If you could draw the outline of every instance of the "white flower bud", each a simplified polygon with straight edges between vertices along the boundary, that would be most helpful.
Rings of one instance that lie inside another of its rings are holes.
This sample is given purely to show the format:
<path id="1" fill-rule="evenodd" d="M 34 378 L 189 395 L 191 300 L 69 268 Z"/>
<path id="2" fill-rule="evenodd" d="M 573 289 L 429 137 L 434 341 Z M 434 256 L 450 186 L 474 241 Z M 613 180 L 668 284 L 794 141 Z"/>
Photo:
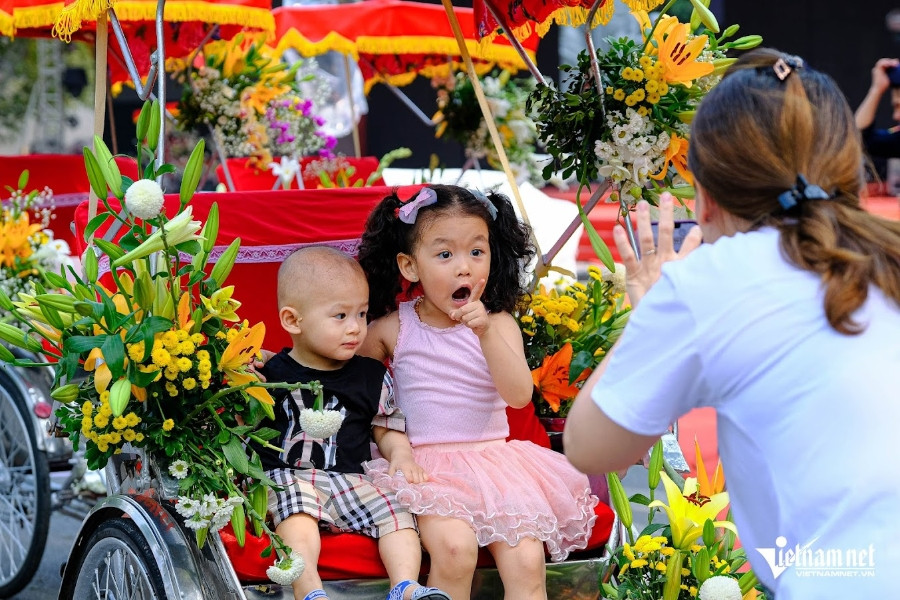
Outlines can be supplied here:
<path id="1" fill-rule="evenodd" d="M 125 193 L 125 205 L 129 212 L 136 217 L 145 220 L 152 219 L 159 215 L 164 203 L 164 198 L 162 189 L 156 181 L 145 179 L 141 179 L 134 182 Z"/>

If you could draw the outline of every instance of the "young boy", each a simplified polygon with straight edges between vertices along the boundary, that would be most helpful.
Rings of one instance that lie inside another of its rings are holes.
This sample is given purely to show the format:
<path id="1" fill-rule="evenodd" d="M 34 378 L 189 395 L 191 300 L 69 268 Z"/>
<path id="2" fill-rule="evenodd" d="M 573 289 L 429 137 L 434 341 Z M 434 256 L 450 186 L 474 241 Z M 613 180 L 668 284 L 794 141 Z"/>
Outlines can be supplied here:
<path id="1" fill-rule="evenodd" d="M 390 461 L 393 472 L 399 471 L 411 481 L 424 481 L 424 472 L 413 460 L 402 414 L 393 405 L 391 382 L 382 363 L 355 354 L 367 334 L 368 285 L 364 273 L 354 259 L 331 247 L 315 246 L 298 249 L 283 262 L 278 273 L 278 300 L 281 325 L 292 337 L 293 347 L 274 355 L 260 371 L 269 382 L 320 382 L 324 389 L 322 408 L 341 412 L 344 418 L 338 432 L 327 439 L 313 439 L 301 430 L 299 415 L 302 408 L 313 408 L 315 396 L 306 390 L 274 390 L 276 426 L 282 434 L 270 443 L 285 450 L 282 454 L 260 449 L 263 467 L 282 490 L 270 493 L 269 510 L 273 515 L 277 534 L 306 560 L 307 568 L 293 584 L 295 600 L 327 599 L 316 569 L 321 544 L 319 528 L 360 532 L 378 539 L 379 553 L 391 580 L 390 600 L 450 600 L 449 596 L 435 588 L 427 588 L 417 585 L 421 559 L 421 547 L 413 516 L 396 502 L 392 492 L 379 490 L 363 475 L 362 463 L 371 459 L 370 440 L 374 439 L 382 455 Z"/>

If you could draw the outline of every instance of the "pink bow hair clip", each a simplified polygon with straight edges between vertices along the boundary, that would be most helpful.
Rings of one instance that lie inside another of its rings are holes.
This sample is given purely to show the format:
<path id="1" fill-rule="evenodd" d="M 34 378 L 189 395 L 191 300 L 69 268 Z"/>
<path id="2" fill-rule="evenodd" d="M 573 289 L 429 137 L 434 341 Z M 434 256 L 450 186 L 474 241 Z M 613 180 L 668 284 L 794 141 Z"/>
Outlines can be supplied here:
<path id="1" fill-rule="evenodd" d="M 432 188 L 426 187 L 421 189 L 417 195 L 412 199 L 404 203 L 398 210 L 397 215 L 400 220 L 404 223 L 411 225 L 415 223 L 419 209 L 423 207 L 437 203 L 437 194 Z"/>

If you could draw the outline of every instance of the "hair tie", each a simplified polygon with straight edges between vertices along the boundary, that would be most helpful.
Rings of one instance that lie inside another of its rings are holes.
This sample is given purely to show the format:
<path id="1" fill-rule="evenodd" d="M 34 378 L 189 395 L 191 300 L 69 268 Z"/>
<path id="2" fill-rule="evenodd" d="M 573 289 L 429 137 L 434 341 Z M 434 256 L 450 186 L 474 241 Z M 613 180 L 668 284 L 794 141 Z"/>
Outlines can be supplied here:
<path id="1" fill-rule="evenodd" d="M 775 75 L 780 81 L 784 81 L 789 76 L 793 70 L 802 68 L 804 65 L 803 60 L 799 57 L 791 55 L 788 55 L 778 58 L 772 67 Z"/>
<path id="2" fill-rule="evenodd" d="M 783 210 L 787 211 L 805 200 L 825 200 L 831 197 L 824 189 L 817 185 L 810 185 L 803 174 L 798 174 L 795 185 L 790 189 L 778 195 L 778 201 Z"/>
<path id="3" fill-rule="evenodd" d="M 423 207 L 437 203 L 437 193 L 431 188 L 424 186 L 414 198 L 404 203 L 397 210 L 397 217 L 404 223 L 411 225 L 415 223 L 419 209 Z"/>
<path id="4" fill-rule="evenodd" d="M 492 219 L 496 221 L 498 213 L 497 209 L 493 203 L 488 199 L 484 193 L 479 190 L 475 189 L 469 189 L 470 193 L 480 202 L 486 207 Z"/>

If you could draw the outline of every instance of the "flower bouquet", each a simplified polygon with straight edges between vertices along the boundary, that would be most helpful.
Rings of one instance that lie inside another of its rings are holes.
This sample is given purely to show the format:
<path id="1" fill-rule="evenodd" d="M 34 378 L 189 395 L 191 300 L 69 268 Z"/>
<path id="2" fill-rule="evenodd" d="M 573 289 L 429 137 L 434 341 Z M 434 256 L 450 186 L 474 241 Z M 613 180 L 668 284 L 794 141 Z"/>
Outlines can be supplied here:
<path id="1" fill-rule="evenodd" d="M 549 85 L 539 85 L 529 98 L 529 108 L 535 116 L 539 137 L 554 161 L 544 168 L 543 177 L 548 180 L 558 170 L 566 180 L 572 176 L 584 187 L 600 178 L 608 178 L 617 189 L 610 198 L 630 207 L 643 198 L 655 205 L 661 192 L 668 191 L 680 198 L 693 198 L 692 178 L 686 167 L 689 125 L 697 105 L 735 59 L 726 57 L 727 51 L 751 49 L 761 42 L 760 36 L 746 36 L 729 42 L 739 28 L 734 24 L 717 37 L 719 26 L 703 0 L 691 0 L 695 10 L 690 23 L 680 23 L 677 17 L 666 15 L 676 0 L 669 0 L 652 23 L 644 10 L 632 11 L 643 32 L 640 41 L 627 38 L 610 39 L 608 51 L 597 52 L 595 65 L 587 52 L 580 53 L 576 66 L 564 65 L 560 67 L 569 85 L 566 91 Z"/>
<path id="2" fill-rule="evenodd" d="M 218 210 L 214 203 L 205 224 L 195 220 L 190 202 L 199 181 L 204 147 L 201 141 L 187 162 L 180 192 L 180 204 L 166 212 L 163 192 L 156 179 L 172 170 L 171 165 L 138 164 L 145 178 L 135 181 L 123 177 L 103 141 L 95 137 L 95 152 L 85 147 L 84 156 L 91 187 L 107 209 L 89 221 L 84 234 L 89 245 L 84 257 L 84 272 L 46 273 L 46 278 L 59 292 L 49 293 L 36 283 L 32 294 L 20 293 L 18 301 L 0 293 L 0 304 L 26 331 L 0 323 L 0 336 L 7 342 L 46 356 L 55 370 L 53 397 L 57 402 L 58 427 L 83 451 L 90 469 L 102 469 L 113 454 L 142 448 L 164 472 L 179 481 L 175 508 L 202 546 L 208 534 L 231 522 L 239 543 L 243 545 L 247 516 L 258 536 L 265 529 L 267 488 L 274 483 L 265 476 L 250 441 L 266 447 L 277 432 L 261 424 L 273 415 L 273 401 L 266 388 L 307 388 L 322 393 L 318 385 L 261 383 L 247 362 L 259 352 L 266 331 L 263 323 L 250 324 L 240 320 L 233 287 L 225 284 L 241 243 L 235 239 L 209 269 L 218 229 Z M 159 104 L 147 103 L 138 120 L 139 157 L 152 157 L 158 135 Z M 276 536 L 269 531 L 272 549 L 281 560 L 272 569 L 279 583 L 299 575 L 303 562 Z M 94 235 L 103 225 L 115 220 L 123 233 L 116 243 Z M 20 366 L 38 366 L 7 355 L 2 358 Z M 124 205 L 122 212 L 106 198 L 109 192 Z"/>
<path id="3" fill-rule="evenodd" d="M 745 551 L 736 546 L 736 529 L 730 518 L 718 519 L 729 504 L 728 495 L 724 490 L 724 477 L 719 463 L 712 480 L 707 473 L 696 441 L 697 477 L 684 480 L 674 473 L 670 476 L 664 469 L 662 444 L 659 440 L 652 450 L 648 470 L 649 497 L 637 493 L 629 500 L 617 475 L 613 472 L 607 476 L 612 504 L 626 532 L 627 539 L 612 550 L 607 567 L 601 578 L 602 597 L 621 600 L 693 600 L 747 600 L 764 598 L 756 588 L 758 582 L 752 570 L 744 570 L 747 561 Z M 637 535 L 633 526 L 631 503 L 649 507 L 648 524 Z M 666 502 L 653 498 L 660 480 L 665 488 Z M 665 513 L 669 523 L 653 522 L 659 509 Z"/>
<path id="4" fill-rule="evenodd" d="M 26 192 L 29 173 L 26 169 L 20 176 L 17 189 L 7 188 L 9 199 L 4 205 L 0 214 L 0 291 L 12 299 L 18 299 L 19 294 L 32 291 L 34 284 L 49 285 L 44 276 L 47 272 L 58 273 L 70 264 L 70 250 L 66 241 L 53 239 L 53 232 L 48 228 L 53 217 L 53 192 L 48 188 Z M 0 307 L 0 318 L 7 321 L 11 315 Z"/>
<path id="5" fill-rule="evenodd" d="M 308 72 L 314 69 L 314 60 L 300 61 L 290 68 L 276 57 L 272 48 L 240 35 L 231 41 L 213 41 L 203 47 L 196 64 L 170 58 L 168 67 L 186 87 L 176 116 L 181 129 L 211 129 L 227 157 L 250 157 L 253 165 L 265 170 L 275 156 L 300 157 L 314 155 L 329 156 L 337 141 L 323 132 L 324 121 L 315 114 L 315 104 L 323 104 L 329 92 L 325 83 L 311 75 L 298 77 L 298 71 Z M 302 82 L 305 89 L 312 89 L 312 97 L 304 97 L 300 87 Z"/>
<path id="6" fill-rule="evenodd" d="M 512 78 L 506 70 L 481 77 L 480 81 L 493 119 L 502 138 L 504 148 L 517 179 L 538 180 L 539 170 L 535 157 L 537 134 L 535 123 L 526 106 L 527 100 L 535 85 L 531 79 Z M 499 157 L 478 104 L 472 82 L 463 71 L 445 78 L 432 80 L 432 85 L 437 91 L 438 110 L 432 119 L 436 124 L 436 137 L 447 137 L 462 144 L 468 159 L 486 159 L 489 165 L 497 169 L 501 168 Z"/>
<path id="7" fill-rule="evenodd" d="M 542 287 L 530 296 L 529 303 L 518 312 L 517 319 L 523 334 L 527 361 L 531 369 L 535 388 L 535 401 L 540 417 L 565 417 L 582 383 L 620 336 L 630 312 L 624 301 L 624 267 L 618 264 L 615 272 L 606 272 L 593 265 L 588 268 L 588 284 L 575 282 L 558 289 L 546 290 Z"/>

